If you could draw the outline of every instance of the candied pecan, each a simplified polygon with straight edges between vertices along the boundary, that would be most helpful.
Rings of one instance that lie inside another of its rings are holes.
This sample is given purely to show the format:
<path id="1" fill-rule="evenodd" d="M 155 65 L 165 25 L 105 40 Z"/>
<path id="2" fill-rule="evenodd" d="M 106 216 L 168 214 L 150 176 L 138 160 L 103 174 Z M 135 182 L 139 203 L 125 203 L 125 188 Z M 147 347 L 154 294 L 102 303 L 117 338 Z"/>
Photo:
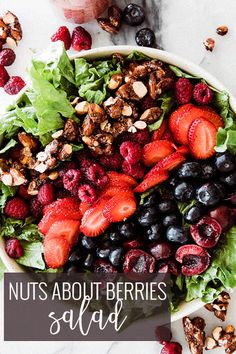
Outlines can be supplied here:
<path id="1" fill-rule="evenodd" d="M 100 123 L 106 120 L 106 114 L 104 109 L 97 104 L 93 103 L 92 102 L 89 106 L 88 113 L 89 116 L 94 123 Z"/>
<path id="2" fill-rule="evenodd" d="M 230 296 L 227 292 L 223 291 L 219 296 L 217 299 L 216 299 L 211 303 L 206 304 L 205 307 L 208 311 L 213 312 L 216 317 L 223 321 L 225 321 L 226 316 L 230 298 Z"/>
<path id="3" fill-rule="evenodd" d="M 120 98 L 121 97 L 126 100 L 136 101 L 140 101 L 147 93 L 147 89 L 143 82 L 141 81 L 132 81 L 134 82 L 129 82 L 120 86 L 118 90 L 117 89 L 117 94 Z"/>
<path id="4" fill-rule="evenodd" d="M 37 140 L 29 134 L 24 132 L 20 132 L 22 133 L 18 133 L 18 138 L 21 144 L 25 147 L 30 149 L 31 150 L 35 150 L 37 148 L 38 144 Z"/>
<path id="5" fill-rule="evenodd" d="M 174 83 L 174 79 L 171 77 L 164 77 L 159 79 L 157 76 L 157 72 L 154 72 L 150 74 L 150 77 L 148 83 L 149 93 L 151 97 L 151 98 L 155 100 L 159 96 L 167 90 L 171 88 L 172 87 Z"/>
<path id="6" fill-rule="evenodd" d="M 81 131 L 81 135 L 84 136 L 88 136 L 92 135 L 97 128 L 98 127 L 98 123 L 94 123 L 90 117 L 90 116 L 87 115 L 83 121 Z"/>
<path id="7" fill-rule="evenodd" d="M 146 123 L 150 124 L 154 122 L 159 119 L 162 113 L 162 109 L 159 107 L 152 107 L 144 111 L 142 115 L 140 116 L 140 120 L 143 121 L 148 122 Z"/>
<path id="8" fill-rule="evenodd" d="M 95 155 L 110 154 L 113 152 L 112 144 L 114 139 L 112 135 L 108 133 L 98 133 L 100 134 L 93 135 L 89 137 L 84 137 L 82 138 L 83 142 L 87 145 L 90 150 L 94 152 Z"/>
<path id="9" fill-rule="evenodd" d="M 58 152 L 60 145 L 59 141 L 55 139 L 51 141 L 45 148 L 45 150 L 46 154 L 50 155 L 52 154 L 56 154 Z"/>
<path id="10" fill-rule="evenodd" d="M 108 8 L 108 17 L 111 24 L 115 27 L 119 29 L 121 25 L 122 15 L 122 11 L 118 6 L 114 5 L 113 5 Z"/>
<path id="11" fill-rule="evenodd" d="M 107 18 L 98 18 L 97 21 L 100 27 L 105 31 L 109 33 L 116 34 L 119 32 L 119 28 L 116 27 L 112 24 L 110 22 Z"/>
<path id="12" fill-rule="evenodd" d="M 220 326 L 215 327 L 212 332 L 212 337 L 207 337 L 206 343 L 205 343 L 207 351 L 208 350 L 213 349 L 219 347 L 224 347 L 225 351 L 225 353 L 229 353 L 230 354 L 236 351 L 236 339 L 235 330 L 234 326 L 230 325 L 229 325 L 224 329 Z"/>
<path id="13" fill-rule="evenodd" d="M 134 119 L 132 118 L 123 118 L 125 117 L 121 118 L 117 121 L 114 121 L 114 123 L 109 122 L 103 127 L 103 131 L 111 134 L 115 138 L 122 133 L 128 131 L 129 128 L 133 125 L 134 121 Z"/>
<path id="14" fill-rule="evenodd" d="M 148 72 L 148 71 L 144 64 L 143 66 L 142 64 L 140 65 L 135 66 L 132 72 L 132 76 L 136 79 L 141 78 L 145 78 L 147 76 Z"/>
<path id="15" fill-rule="evenodd" d="M 35 162 L 36 161 L 32 154 L 32 153 L 29 147 L 24 147 L 21 151 L 20 157 L 19 159 L 20 163 L 24 166 L 26 166 L 31 169 L 32 168 L 34 168 Z"/>
<path id="16" fill-rule="evenodd" d="M 115 60 L 119 61 L 123 66 L 125 58 L 124 57 L 122 54 L 118 53 L 113 53 L 112 55 L 112 59 L 117 59 Z"/>
<path id="17" fill-rule="evenodd" d="M 205 334 L 204 330 L 205 326 L 205 322 L 202 318 L 198 317 L 197 317 L 192 320 L 189 320 L 191 319 L 187 316 L 183 318 L 183 325 L 186 339 L 188 343 L 190 351 L 193 354 L 202 354 L 205 340 Z"/>
<path id="18" fill-rule="evenodd" d="M 72 119 L 68 119 L 65 124 L 64 129 L 63 135 L 65 139 L 71 142 L 77 140 L 77 139 L 79 135 L 79 125 Z"/>
<path id="19" fill-rule="evenodd" d="M 109 99 L 104 102 L 104 107 L 106 111 L 107 114 L 113 119 L 118 119 L 122 116 L 122 112 L 124 105 L 124 100 L 118 97 L 114 98 L 110 97 Z"/>
<path id="20" fill-rule="evenodd" d="M 150 97 L 155 100 L 157 97 L 157 77 L 155 72 L 152 72 L 150 75 L 148 83 L 149 93 Z"/>
<path id="21" fill-rule="evenodd" d="M 67 159 L 71 156 L 72 152 L 72 146 L 69 144 L 66 144 L 62 145 L 62 146 L 60 150 L 59 149 L 58 156 L 59 160 L 63 161 Z"/>
<path id="22" fill-rule="evenodd" d="M 85 101 L 80 101 L 82 102 L 77 103 L 75 107 L 75 110 L 78 115 L 83 115 L 88 113 L 89 106 L 89 102 Z"/>

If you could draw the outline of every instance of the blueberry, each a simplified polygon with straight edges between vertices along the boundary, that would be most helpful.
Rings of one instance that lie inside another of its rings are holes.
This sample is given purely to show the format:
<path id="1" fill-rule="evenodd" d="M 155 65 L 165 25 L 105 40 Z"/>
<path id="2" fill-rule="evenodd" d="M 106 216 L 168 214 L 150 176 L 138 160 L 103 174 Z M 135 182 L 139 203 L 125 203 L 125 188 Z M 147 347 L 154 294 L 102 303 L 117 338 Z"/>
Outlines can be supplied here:
<path id="1" fill-rule="evenodd" d="M 111 250 L 109 257 L 109 260 L 111 264 L 115 267 L 118 267 L 121 263 L 123 256 L 123 254 L 124 252 L 122 247 L 118 247 Z"/>
<path id="2" fill-rule="evenodd" d="M 104 259 L 108 258 L 110 253 L 111 246 L 112 245 L 108 242 L 101 244 L 101 247 L 97 248 L 96 253 L 98 258 Z"/>
<path id="3" fill-rule="evenodd" d="M 226 186 L 231 187 L 236 187 L 236 172 L 232 172 L 232 173 L 220 177 L 221 182 L 223 182 Z"/>
<path id="4" fill-rule="evenodd" d="M 179 215 L 175 214 L 169 214 L 171 215 L 166 215 L 163 219 L 163 226 L 166 227 L 177 225 L 179 225 L 181 223 L 181 219 Z"/>
<path id="5" fill-rule="evenodd" d="M 210 180 L 214 178 L 216 175 L 216 171 L 215 167 L 209 164 L 203 164 L 202 167 L 202 179 L 206 180 Z"/>
<path id="6" fill-rule="evenodd" d="M 158 194 L 156 193 L 154 193 L 145 198 L 143 205 L 143 207 L 147 207 L 156 206 L 159 201 L 159 197 L 160 198 Z"/>
<path id="7" fill-rule="evenodd" d="M 82 246 L 88 250 L 91 250 L 95 248 L 95 243 L 91 237 L 88 237 L 84 236 L 81 238 L 81 242 Z"/>
<path id="8" fill-rule="evenodd" d="M 119 224 L 118 228 L 120 235 L 127 239 L 131 239 L 135 237 L 136 233 L 135 223 L 126 221 L 121 224 Z"/>
<path id="9" fill-rule="evenodd" d="M 113 231 L 115 232 L 111 232 L 109 236 L 111 242 L 115 244 L 119 244 L 122 240 L 123 239 L 119 232 L 117 231 Z"/>
<path id="10" fill-rule="evenodd" d="M 216 183 L 206 183 L 196 190 L 196 199 L 202 204 L 206 206 L 214 206 L 218 204 L 222 197 L 222 193 Z"/>
<path id="11" fill-rule="evenodd" d="M 166 235 L 167 239 L 171 242 L 179 243 L 181 244 L 185 244 L 189 239 L 189 234 L 188 229 L 185 228 L 180 226 L 170 226 L 167 230 Z"/>
<path id="12" fill-rule="evenodd" d="M 233 171 L 235 166 L 235 158 L 228 152 L 226 152 L 222 154 L 217 154 L 216 158 L 215 159 L 215 163 L 217 170 L 218 170 L 222 173 L 225 173 Z"/>
<path id="13" fill-rule="evenodd" d="M 186 202 L 192 200 L 194 196 L 194 190 L 193 185 L 187 182 L 182 182 L 176 186 L 174 190 L 174 195 L 177 200 L 182 202 Z"/>
<path id="14" fill-rule="evenodd" d="M 76 264 L 80 263 L 83 258 L 83 254 L 81 250 L 78 249 L 74 251 L 70 254 L 69 261 L 72 264 Z"/>
<path id="15" fill-rule="evenodd" d="M 138 221 L 141 226 L 146 227 L 151 225 L 157 222 L 159 218 L 156 208 L 152 207 L 150 207 L 142 210 L 140 214 L 139 213 Z"/>
<path id="16" fill-rule="evenodd" d="M 156 241 L 160 239 L 162 234 L 162 226 L 159 224 L 154 224 L 150 226 L 146 231 L 146 236 L 149 241 L 152 242 Z"/>
<path id="17" fill-rule="evenodd" d="M 123 19 L 126 23 L 127 24 L 131 26 L 137 26 L 141 24 L 144 20 L 145 18 L 145 14 L 143 8 L 138 5 L 132 3 L 128 5 L 127 6 L 123 11 Z"/>
<path id="18" fill-rule="evenodd" d="M 148 47 L 152 47 L 154 45 L 155 41 L 155 35 L 153 31 L 151 29 L 147 28 L 141 28 L 136 34 L 135 38 L 137 45 L 142 46 Z"/>
<path id="19" fill-rule="evenodd" d="M 183 179 L 188 178 L 199 178 L 201 175 L 201 165 L 197 162 L 185 162 L 187 163 L 183 163 L 178 170 L 177 174 L 179 178 Z"/>
<path id="20" fill-rule="evenodd" d="M 163 201 L 159 203 L 157 207 L 160 212 L 164 214 L 169 213 L 170 213 L 176 210 L 176 205 L 174 201 L 167 199 L 163 200 L 161 200 Z"/>
<path id="21" fill-rule="evenodd" d="M 187 210 L 184 215 L 184 219 L 186 223 L 190 224 L 194 224 L 198 222 L 201 218 L 203 214 L 203 210 L 201 206 L 198 203 Z"/>
<path id="22" fill-rule="evenodd" d="M 83 263 L 84 267 L 87 268 L 91 268 L 92 264 L 93 264 L 94 258 L 93 254 L 89 253 L 85 259 Z"/>

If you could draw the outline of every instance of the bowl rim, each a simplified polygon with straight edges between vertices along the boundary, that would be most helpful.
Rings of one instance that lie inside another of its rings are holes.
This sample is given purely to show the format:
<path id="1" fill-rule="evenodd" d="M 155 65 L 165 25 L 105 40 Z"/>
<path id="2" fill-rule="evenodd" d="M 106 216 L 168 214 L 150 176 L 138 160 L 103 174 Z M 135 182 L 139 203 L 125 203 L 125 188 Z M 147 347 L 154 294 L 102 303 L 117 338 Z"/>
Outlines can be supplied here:
<path id="1" fill-rule="evenodd" d="M 116 52 L 125 55 L 127 55 L 134 51 L 140 52 L 154 59 L 158 59 L 172 65 L 176 66 L 190 74 L 204 79 L 212 86 L 221 91 L 225 91 L 229 94 L 231 107 L 236 113 L 236 99 L 230 90 L 227 89 L 215 76 L 196 64 L 180 56 L 167 51 L 151 48 L 128 45 L 120 45 L 116 46 L 106 46 L 85 51 L 75 54 L 69 56 L 71 60 L 82 57 L 89 59 L 96 59 L 109 56 Z M 199 299 L 188 302 L 183 302 L 181 303 L 177 312 L 171 314 L 171 322 L 174 322 L 200 309 L 205 304 Z M 0 238 L 0 256 L 6 267 L 9 272 L 21 272 L 25 270 L 8 256 L 5 251 L 3 238 Z M 13 103 L 24 93 L 27 88 L 27 86 L 14 98 Z"/>

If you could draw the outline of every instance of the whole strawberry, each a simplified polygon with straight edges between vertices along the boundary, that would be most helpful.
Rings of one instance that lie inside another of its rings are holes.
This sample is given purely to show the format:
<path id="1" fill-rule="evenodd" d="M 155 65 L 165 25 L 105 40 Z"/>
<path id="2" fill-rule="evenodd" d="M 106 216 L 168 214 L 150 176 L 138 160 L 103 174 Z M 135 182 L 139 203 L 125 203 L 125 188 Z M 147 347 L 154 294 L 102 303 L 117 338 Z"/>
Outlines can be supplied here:
<path id="1" fill-rule="evenodd" d="M 22 78 L 18 76 L 12 76 L 7 82 L 4 86 L 4 90 L 7 94 L 11 95 L 15 95 L 21 91 L 22 89 L 26 84 Z M 1 73 L 0 76 L 1 78 Z"/>
<path id="2" fill-rule="evenodd" d="M 3 65 L 0 65 L 0 87 L 4 87 L 4 86 L 7 82 L 9 80 L 9 76 L 6 70 Z"/>
<path id="3" fill-rule="evenodd" d="M 55 191 L 53 185 L 49 183 L 45 183 L 44 185 L 40 187 L 38 194 L 38 200 L 43 206 L 47 205 L 51 203 L 55 200 Z"/>
<path id="4" fill-rule="evenodd" d="M 29 207 L 24 200 L 18 197 L 15 197 L 7 201 L 6 205 L 4 209 L 4 213 L 9 217 L 16 219 L 25 219 L 27 216 L 29 212 Z"/>
<path id="5" fill-rule="evenodd" d="M 60 26 L 57 31 L 51 36 L 51 41 L 54 42 L 58 41 L 60 40 L 64 42 L 64 45 L 66 50 L 70 49 L 71 45 L 71 36 L 69 30 L 66 26 Z"/>
<path id="6" fill-rule="evenodd" d="M 78 26 L 73 30 L 72 37 L 72 46 L 74 50 L 78 51 L 91 49 L 92 44 L 92 40 L 91 36 L 88 31 L 86 31 L 83 27 L 79 26 Z"/>
<path id="7" fill-rule="evenodd" d="M 0 64 L 4 66 L 8 66 L 12 65 L 15 60 L 16 56 L 13 50 L 9 48 L 7 48 L 3 49 L 0 53 Z"/>

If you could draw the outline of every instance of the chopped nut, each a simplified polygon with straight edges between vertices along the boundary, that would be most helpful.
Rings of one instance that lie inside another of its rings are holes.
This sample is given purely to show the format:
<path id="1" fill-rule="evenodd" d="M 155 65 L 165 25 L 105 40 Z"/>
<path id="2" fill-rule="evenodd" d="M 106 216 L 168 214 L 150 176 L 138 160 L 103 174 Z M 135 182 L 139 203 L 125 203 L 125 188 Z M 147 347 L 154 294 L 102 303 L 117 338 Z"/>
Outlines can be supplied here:
<path id="1" fill-rule="evenodd" d="M 3 183 L 4 184 L 7 186 L 13 186 L 13 178 L 11 174 L 9 173 L 3 173 L 1 177 L 1 180 Z"/>
<path id="2" fill-rule="evenodd" d="M 122 15 L 122 11 L 118 6 L 114 5 L 113 5 L 108 8 L 108 17 L 111 24 L 118 29 L 120 28 L 121 24 Z"/>
<path id="3" fill-rule="evenodd" d="M 86 101 L 81 101 L 83 102 L 78 102 L 80 103 L 76 104 L 75 109 L 77 114 L 79 115 L 83 115 L 88 113 L 89 105 L 90 104 Z"/>
<path id="4" fill-rule="evenodd" d="M 106 120 L 106 114 L 103 108 L 98 105 L 99 104 L 92 103 L 90 104 L 89 105 L 88 114 L 90 118 L 91 118 L 94 123 L 100 123 Z"/>
<path id="5" fill-rule="evenodd" d="M 55 180 L 59 177 L 59 173 L 56 171 L 54 171 L 50 173 L 48 177 L 50 180 Z"/>
<path id="6" fill-rule="evenodd" d="M 100 27 L 105 31 L 112 34 L 117 34 L 119 30 L 118 28 L 111 24 L 109 20 L 105 18 L 98 18 L 97 21 Z"/>
<path id="7" fill-rule="evenodd" d="M 34 196 L 38 194 L 38 182 L 37 184 L 35 180 L 34 180 L 30 182 L 27 190 L 28 194 Z"/>
<path id="8" fill-rule="evenodd" d="M 104 105 L 107 114 L 113 119 L 119 119 L 122 115 L 122 111 L 124 106 L 124 102 L 121 98 L 117 97 L 116 98 L 112 100 L 112 97 L 108 102 L 108 99 L 105 103 L 105 107 Z"/>
<path id="9" fill-rule="evenodd" d="M 40 152 L 36 155 L 36 156 L 38 160 L 38 161 L 43 162 L 45 162 L 47 160 L 48 156 L 46 152 L 44 151 Z"/>
<path id="10" fill-rule="evenodd" d="M 127 116 L 128 116 L 128 117 L 132 115 L 133 111 L 131 106 L 125 103 L 122 109 L 122 112 L 121 110 L 122 115 Z"/>
<path id="11" fill-rule="evenodd" d="M 118 99 L 118 97 L 114 98 L 115 97 L 109 97 L 106 101 L 105 100 L 103 104 L 105 108 L 113 105 L 114 104 L 115 104 Z"/>
<path id="12" fill-rule="evenodd" d="M 217 347 L 217 343 L 216 342 L 213 338 L 209 337 L 207 337 L 206 340 L 205 345 L 205 349 L 208 350 L 215 349 Z"/>
<path id="13" fill-rule="evenodd" d="M 107 120 L 101 123 L 100 124 L 100 129 L 103 130 L 104 130 L 107 125 L 108 123 L 109 125 L 109 121 Z"/>
<path id="14" fill-rule="evenodd" d="M 80 97 L 76 97 L 70 102 L 72 106 L 76 106 L 80 101 Z"/>
<path id="15" fill-rule="evenodd" d="M 38 164 L 37 163 L 34 169 L 38 172 L 40 173 L 44 173 L 47 169 L 47 165 L 43 162 L 42 162 Z"/>
<path id="16" fill-rule="evenodd" d="M 115 59 L 119 61 L 117 62 L 120 62 L 123 66 L 124 62 L 124 56 L 122 54 L 118 53 L 113 53 L 112 55 L 112 59 Z"/>
<path id="17" fill-rule="evenodd" d="M 233 325 L 228 325 L 227 327 L 226 325 L 225 332 L 228 334 L 234 333 L 235 329 Z"/>
<path id="18" fill-rule="evenodd" d="M 4 42 L 7 38 L 7 30 L 3 29 L 5 28 L 0 27 L 0 40 Z"/>
<path id="19" fill-rule="evenodd" d="M 147 77 L 148 73 L 148 71 L 144 64 L 135 66 L 133 70 L 130 74 L 131 75 L 136 79 L 144 78 Z"/>
<path id="20" fill-rule="evenodd" d="M 111 134 L 105 133 L 99 133 L 99 134 L 88 137 L 83 137 L 82 139 L 85 144 L 92 150 L 95 155 L 110 154 L 113 152 L 112 144 L 114 139 L 114 138 Z"/>
<path id="21" fill-rule="evenodd" d="M 22 39 L 22 32 L 16 29 L 12 28 L 10 30 L 10 34 L 13 39 L 18 42 L 19 41 Z"/>
<path id="22" fill-rule="evenodd" d="M 72 152 L 72 146 L 69 144 L 64 144 L 58 154 L 58 156 L 59 160 L 63 161 L 67 159 L 71 156 Z"/>
<path id="23" fill-rule="evenodd" d="M 226 26 L 219 26 L 216 30 L 217 34 L 223 36 L 227 34 L 228 32 L 228 27 Z"/>
<path id="24" fill-rule="evenodd" d="M 55 139 L 53 140 L 45 147 L 45 151 L 48 155 L 55 154 L 57 153 L 60 145 L 60 143 L 58 142 L 59 141 Z"/>
<path id="25" fill-rule="evenodd" d="M 162 109 L 159 107 L 152 107 L 144 111 L 144 113 L 140 116 L 140 120 L 143 121 L 147 122 L 149 124 L 154 122 L 159 119 L 162 113 Z"/>
<path id="26" fill-rule="evenodd" d="M 210 311 L 215 313 L 214 314 L 214 315 L 221 320 L 224 321 L 226 317 L 230 296 L 227 292 L 225 292 L 225 291 L 221 293 L 217 299 L 216 299 L 211 303 L 205 305 L 205 308 Z"/>
<path id="27" fill-rule="evenodd" d="M 18 133 L 18 138 L 21 144 L 25 147 L 30 148 L 28 149 L 32 150 L 36 149 L 38 144 L 37 145 L 37 140 L 30 135 L 24 132 L 20 132 L 22 133 Z"/>
<path id="28" fill-rule="evenodd" d="M 215 328 L 212 333 L 213 338 L 217 341 L 219 340 L 223 332 L 223 328 L 220 326 L 219 326 Z"/>
<path id="29" fill-rule="evenodd" d="M 93 132 L 97 129 L 98 123 L 94 123 L 90 117 L 88 116 L 87 115 L 83 121 L 81 131 L 82 136 L 89 136 L 95 133 Z M 102 124 L 101 122 L 100 124 Z"/>
<path id="30" fill-rule="evenodd" d="M 147 126 L 146 122 L 144 121 L 139 120 L 139 121 L 134 122 L 134 126 L 138 129 L 141 130 L 146 128 Z"/>
<path id="31" fill-rule="evenodd" d="M 70 142 L 76 141 L 78 139 L 79 133 L 79 125 L 72 119 L 67 119 L 66 124 L 65 122 L 64 130 L 63 134 L 64 138 Z"/>
<path id="32" fill-rule="evenodd" d="M 205 334 L 204 330 L 205 326 L 205 322 L 202 318 L 198 317 L 197 317 L 192 320 L 191 321 L 189 317 L 184 317 L 183 320 L 183 325 L 186 339 L 189 345 L 189 348 L 192 354 L 202 354 L 205 340 Z"/>
<path id="33" fill-rule="evenodd" d="M 121 74 L 115 74 L 114 76 L 113 74 L 108 85 L 108 88 L 112 90 L 117 89 L 121 84 L 123 80 L 123 75 Z"/>
<path id="34" fill-rule="evenodd" d="M 146 87 L 142 81 L 134 81 L 132 85 L 133 87 L 133 89 L 136 94 L 140 99 L 144 97 L 147 93 L 148 91 Z"/>
<path id="35" fill-rule="evenodd" d="M 5 24 L 12 24 L 18 21 L 18 19 L 12 12 L 8 11 L 3 15 L 3 20 Z"/>
<path id="36" fill-rule="evenodd" d="M 209 38 L 207 39 L 206 39 L 203 43 L 205 47 L 207 50 L 212 52 L 215 46 L 215 40 L 213 38 Z"/>
<path id="37" fill-rule="evenodd" d="M 13 186 L 18 186 L 26 183 L 27 181 L 25 177 L 18 169 L 14 168 L 10 168 L 10 173 L 13 179 Z"/>
<path id="38" fill-rule="evenodd" d="M 132 133 L 136 133 L 137 131 L 136 127 L 134 125 L 132 126 L 128 129 L 128 132 Z"/>
<path id="39" fill-rule="evenodd" d="M 50 157 L 46 162 L 47 168 L 50 169 L 54 168 L 55 167 L 57 163 L 57 159 L 54 157 Z"/>
<path id="40" fill-rule="evenodd" d="M 151 98 L 155 100 L 157 97 L 157 78 L 156 73 L 152 72 L 150 75 L 148 83 L 149 91 L 149 95 L 150 93 Z"/>
<path id="41" fill-rule="evenodd" d="M 63 136 L 63 130 L 60 130 L 56 131 L 56 132 L 52 134 L 52 138 L 54 139 L 58 139 Z"/>
<path id="42" fill-rule="evenodd" d="M 11 37 L 7 37 L 6 40 L 7 45 L 10 47 L 16 47 L 17 45 L 17 41 Z"/>

